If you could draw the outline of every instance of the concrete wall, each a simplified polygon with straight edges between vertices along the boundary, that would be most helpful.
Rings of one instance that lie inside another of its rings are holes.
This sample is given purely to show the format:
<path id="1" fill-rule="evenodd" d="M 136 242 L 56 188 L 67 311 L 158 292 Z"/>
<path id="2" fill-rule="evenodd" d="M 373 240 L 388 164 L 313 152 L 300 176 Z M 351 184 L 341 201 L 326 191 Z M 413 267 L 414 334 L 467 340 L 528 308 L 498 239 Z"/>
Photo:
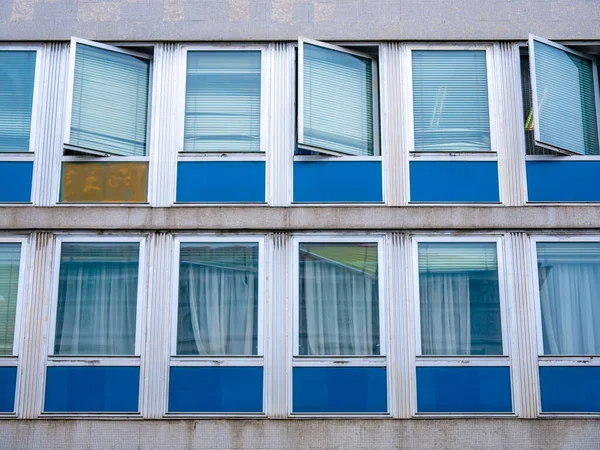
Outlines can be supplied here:
<path id="1" fill-rule="evenodd" d="M 454 419 L 414 420 L 332 420 L 232 420 L 112 421 L 74 420 L 0 421 L 0 449 L 22 450 L 29 449 L 45 450 L 96 449 L 165 449 L 169 448 L 194 449 L 322 449 L 328 448 L 357 449 L 498 449 L 502 448 L 521 449 L 600 449 L 600 419 L 578 420 Z"/>
<path id="2" fill-rule="evenodd" d="M 294 40 L 301 36 L 330 40 L 464 40 L 525 39 L 528 33 L 534 33 L 552 39 L 600 39 L 600 1 L 596 0 L 237 0 L 1 0 L 0 5 L 0 40 L 67 40 L 73 35 L 89 39 L 106 40 L 179 40 L 190 41 L 215 40 Z"/>

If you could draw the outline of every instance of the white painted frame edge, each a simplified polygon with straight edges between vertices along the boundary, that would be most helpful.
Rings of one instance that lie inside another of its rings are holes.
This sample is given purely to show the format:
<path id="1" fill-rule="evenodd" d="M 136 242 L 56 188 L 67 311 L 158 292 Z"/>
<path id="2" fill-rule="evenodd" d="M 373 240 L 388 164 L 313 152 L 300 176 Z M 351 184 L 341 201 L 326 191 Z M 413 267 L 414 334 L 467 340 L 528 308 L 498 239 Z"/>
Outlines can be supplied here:
<path id="1" fill-rule="evenodd" d="M 184 44 L 180 46 L 181 53 L 181 63 L 179 69 L 179 88 L 176 109 L 177 131 L 177 153 L 178 159 L 189 161 L 232 161 L 265 160 L 266 154 L 266 144 L 268 137 L 268 123 L 269 107 L 266 96 L 269 86 L 267 61 L 266 54 L 267 44 L 236 44 L 216 43 L 214 44 Z M 227 156 L 222 156 L 224 152 L 184 152 L 185 102 L 187 78 L 187 57 L 189 52 L 201 52 L 204 51 L 222 52 L 229 51 L 261 51 L 261 82 L 260 105 L 260 152 L 234 152 L 224 153 Z"/>
<path id="2" fill-rule="evenodd" d="M 328 154 L 332 155 L 334 160 L 348 160 L 352 161 L 361 160 L 361 158 L 368 158 L 365 160 L 374 160 L 369 157 L 357 157 L 350 155 L 346 155 L 330 150 L 312 147 L 304 143 L 304 44 L 312 45 L 364 58 L 371 60 L 372 80 L 373 137 L 374 157 L 380 157 L 381 153 L 380 132 L 381 134 L 380 119 L 380 102 L 379 98 L 380 94 L 379 66 L 376 58 L 372 55 L 338 45 L 330 44 L 322 41 L 301 37 L 298 40 L 298 48 L 296 71 L 297 88 L 296 119 L 296 126 L 297 144 L 309 148 L 322 153 L 326 159 Z M 372 45 L 379 47 L 378 42 Z M 294 154 L 294 161 L 298 157 Z"/>
<path id="3" fill-rule="evenodd" d="M 598 69 L 596 59 L 590 56 L 572 49 L 564 45 L 559 44 L 555 42 L 529 33 L 528 40 L 528 48 L 532 97 L 532 104 L 534 116 L 534 130 L 535 144 L 539 146 L 566 156 L 572 155 L 586 157 L 584 155 L 546 143 L 541 140 L 537 89 L 535 56 L 534 41 L 544 44 L 591 61 L 592 65 L 597 128 L 597 133 L 600 137 L 600 97 L 598 75 Z"/>
<path id="4" fill-rule="evenodd" d="M 173 269 L 172 278 L 171 307 L 171 316 L 169 337 L 170 365 L 196 365 L 200 366 L 217 365 L 227 365 L 240 366 L 253 362 L 249 365 L 256 365 L 259 360 L 263 366 L 264 356 L 264 343 L 267 332 L 268 320 L 264 320 L 267 312 L 266 303 L 266 285 L 267 279 L 265 247 L 265 235 L 261 234 L 253 235 L 205 235 L 178 235 L 174 237 L 174 247 L 172 265 Z M 258 290 L 257 355 L 231 355 L 189 356 L 177 354 L 177 331 L 179 288 L 180 247 L 182 243 L 249 243 L 258 244 Z"/>
<path id="5" fill-rule="evenodd" d="M 5 161 L 17 161 L 32 160 L 38 145 L 36 138 L 37 129 L 39 125 L 40 112 L 42 100 L 41 96 L 42 90 L 40 85 L 42 73 L 41 60 L 40 56 L 44 48 L 43 44 L 26 44 L 10 45 L 3 43 L 0 46 L 0 51 L 32 51 L 36 53 L 35 61 L 34 80 L 31 115 L 31 120 L 29 134 L 30 139 L 29 146 L 29 150 L 25 152 L 5 152 L 7 153 L 0 152 L 0 160 Z"/>
<path id="6" fill-rule="evenodd" d="M 146 133 L 146 147 L 144 156 L 127 157 L 123 156 L 93 157 L 62 157 L 62 161 L 83 161 L 87 162 L 94 161 L 149 161 L 149 143 L 151 136 L 152 93 L 153 77 L 153 57 L 147 54 L 134 51 L 118 47 L 113 45 L 105 44 L 76 37 L 71 37 L 69 52 L 69 63 L 67 75 L 68 77 L 66 90 L 63 138 L 63 144 L 70 144 L 70 133 L 72 114 L 72 109 L 76 52 L 77 44 L 85 45 L 141 58 L 149 60 L 148 99 Z"/>

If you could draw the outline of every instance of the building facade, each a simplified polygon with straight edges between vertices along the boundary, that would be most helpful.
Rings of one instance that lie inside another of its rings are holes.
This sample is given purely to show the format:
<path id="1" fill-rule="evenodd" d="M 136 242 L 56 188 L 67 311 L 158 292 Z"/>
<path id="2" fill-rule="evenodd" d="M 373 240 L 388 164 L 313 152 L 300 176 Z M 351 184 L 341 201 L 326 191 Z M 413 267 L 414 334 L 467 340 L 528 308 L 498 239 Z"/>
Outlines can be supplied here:
<path id="1" fill-rule="evenodd" d="M 599 2 L 593 1 L 489 1 L 122 0 L 105 2 L 12 0 L 0 6 L 0 448 L 504 448 L 599 448 L 600 436 L 600 193 L 595 184 L 600 174 Z"/>

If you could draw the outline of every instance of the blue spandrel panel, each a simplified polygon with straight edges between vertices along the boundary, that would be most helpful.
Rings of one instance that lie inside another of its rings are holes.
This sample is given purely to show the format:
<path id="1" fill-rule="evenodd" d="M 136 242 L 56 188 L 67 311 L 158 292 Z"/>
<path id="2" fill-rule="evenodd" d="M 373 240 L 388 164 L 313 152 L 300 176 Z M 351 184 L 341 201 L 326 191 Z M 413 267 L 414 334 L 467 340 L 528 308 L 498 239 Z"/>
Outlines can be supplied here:
<path id="1" fill-rule="evenodd" d="M 600 413 L 600 367 L 540 367 L 540 383 L 542 412 L 549 413 Z"/>
<path id="2" fill-rule="evenodd" d="M 266 174 L 264 161 L 238 161 L 224 162 L 218 161 L 202 162 L 196 161 L 192 162 L 178 162 L 176 202 L 193 203 L 265 203 L 265 192 Z"/>
<path id="3" fill-rule="evenodd" d="M 321 367 L 295 367 L 293 371 L 293 413 L 349 414 L 382 413 L 387 413 L 387 390 L 386 369 L 382 367 L 345 367 L 341 368 Z"/>
<path id="4" fill-rule="evenodd" d="M 300 203 L 375 203 L 383 201 L 382 186 L 382 170 L 380 161 L 295 161 L 294 166 L 294 190 L 293 201 Z"/>
<path id="5" fill-rule="evenodd" d="M 510 367 L 417 367 L 417 412 L 422 413 L 512 413 Z"/>
<path id="6" fill-rule="evenodd" d="M 410 202 L 445 203 L 494 203 L 500 201 L 497 162 L 493 161 L 410 161 Z"/>
<path id="7" fill-rule="evenodd" d="M 33 170 L 33 162 L 27 161 L 2 161 L 0 164 L 0 202 L 11 203 L 26 203 L 31 201 L 32 174 Z"/>
<path id="8" fill-rule="evenodd" d="M 46 377 L 46 384 L 44 412 L 57 413 L 138 413 L 139 383 L 140 367 L 116 367 L 112 366 L 90 367 L 82 367 L 71 366 L 67 367 L 48 367 Z"/>
<path id="9" fill-rule="evenodd" d="M 14 412 L 17 367 L 0 367 L 0 413 L 10 413 Z"/>
<path id="10" fill-rule="evenodd" d="M 169 412 L 178 413 L 261 413 L 263 409 L 263 367 L 172 367 L 170 371 L 169 390 Z"/>
<path id="11" fill-rule="evenodd" d="M 600 189 L 598 189 L 598 181 L 600 177 L 600 161 L 526 161 L 527 177 L 528 200 L 532 202 L 600 202 Z"/>

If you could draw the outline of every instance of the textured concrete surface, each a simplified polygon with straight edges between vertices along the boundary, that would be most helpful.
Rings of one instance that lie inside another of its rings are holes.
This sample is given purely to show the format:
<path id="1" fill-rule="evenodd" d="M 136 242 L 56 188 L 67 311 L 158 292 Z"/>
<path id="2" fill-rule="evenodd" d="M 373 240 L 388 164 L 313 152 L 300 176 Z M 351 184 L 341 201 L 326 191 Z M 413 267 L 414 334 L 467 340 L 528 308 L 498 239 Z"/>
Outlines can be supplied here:
<path id="1" fill-rule="evenodd" d="M 532 206 L 520 207 L 446 206 L 383 207 L 293 207 L 283 208 L 262 206 L 184 207 L 163 208 L 108 206 L 58 206 L 54 207 L 0 207 L 0 230 L 55 230 L 98 229 L 99 223 L 104 230 L 130 229 L 135 230 L 289 230 L 435 230 L 446 229 L 483 231 L 487 229 L 512 230 L 560 229 L 573 230 L 600 230 L 600 206 Z"/>
<path id="2" fill-rule="evenodd" d="M 107 40 L 183 40 L 187 41 L 218 40 L 294 40 L 301 36 L 327 40 L 458 40 L 525 39 L 528 33 L 534 33 L 552 39 L 600 39 L 600 0 L 594 0 L 0 0 L 0 40 L 67 40 L 73 35 L 88 39 Z"/>
<path id="3" fill-rule="evenodd" d="M 583 450 L 600 448 L 600 419 L 580 420 L 467 419 L 399 420 L 222 420 L 156 421 L 22 420 L 0 421 L 0 449 L 22 450 L 29 449 L 47 450 L 94 449 L 275 449 L 520 449 L 574 449 Z"/>

